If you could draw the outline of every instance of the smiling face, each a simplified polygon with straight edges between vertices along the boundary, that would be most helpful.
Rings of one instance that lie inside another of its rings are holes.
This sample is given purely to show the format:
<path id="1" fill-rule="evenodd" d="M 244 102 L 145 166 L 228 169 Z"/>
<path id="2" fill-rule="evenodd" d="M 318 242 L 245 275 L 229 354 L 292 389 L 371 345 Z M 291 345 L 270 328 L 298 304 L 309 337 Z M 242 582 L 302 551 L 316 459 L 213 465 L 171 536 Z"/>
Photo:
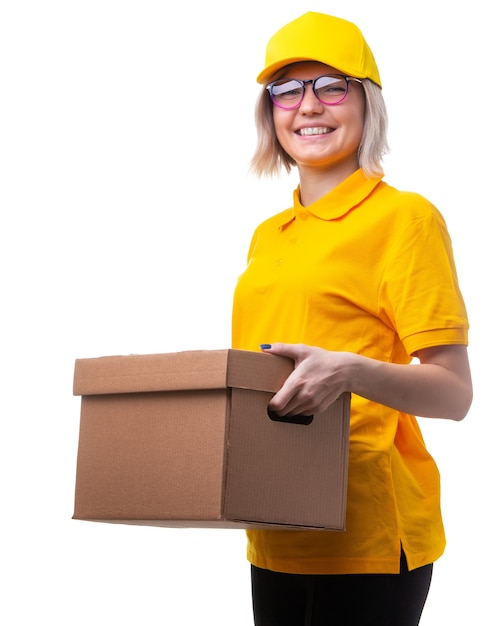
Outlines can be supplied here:
<path id="1" fill-rule="evenodd" d="M 330 171 L 341 170 L 348 175 L 356 170 L 359 166 L 357 153 L 363 132 L 365 101 L 362 84 L 350 80 L 347 97 L 340 104 L 332 105 L 324 104 L 318 100 L 312 90 L 311 84 L 307 84 L 304 98 L 299 107 L 291 110 L 285 110 L 273 105 L 273 117 L 277 139 L 282 147 L 295 161 L 301 174 L 308 168 L 317 168 Z M 294 78 L 302 80 L 311 80 L 326 74 L 342 74 L 337 70 L 327 65 L 315 62 L 300 62 L 289 67 L 279 78 Z"/>

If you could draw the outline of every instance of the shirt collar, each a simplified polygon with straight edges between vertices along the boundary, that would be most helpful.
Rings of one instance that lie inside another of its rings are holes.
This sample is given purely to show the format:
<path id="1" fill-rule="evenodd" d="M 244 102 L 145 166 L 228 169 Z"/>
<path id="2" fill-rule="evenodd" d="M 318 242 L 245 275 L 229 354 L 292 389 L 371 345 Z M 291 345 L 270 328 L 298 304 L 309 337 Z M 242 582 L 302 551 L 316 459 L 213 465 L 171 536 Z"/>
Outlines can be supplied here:
<path id="1" fill-rule="evenodd" d="M 298 216 L 302 214 L 311 214 L 320 219 L 327 220 L 338 219 L 347 213 L 353 208 L 358 205 L 369 195 L 382 179 L 382 176 L 374 178 L 367 178 L 362 170 L 358 169 L 346 179 L 317 201 L 307 207 L 303 207 L 300 201 L 300 186 L 294 191 L 293 198 L 293 207 L 283 214 L 282 226 L 292 221 Z"/>

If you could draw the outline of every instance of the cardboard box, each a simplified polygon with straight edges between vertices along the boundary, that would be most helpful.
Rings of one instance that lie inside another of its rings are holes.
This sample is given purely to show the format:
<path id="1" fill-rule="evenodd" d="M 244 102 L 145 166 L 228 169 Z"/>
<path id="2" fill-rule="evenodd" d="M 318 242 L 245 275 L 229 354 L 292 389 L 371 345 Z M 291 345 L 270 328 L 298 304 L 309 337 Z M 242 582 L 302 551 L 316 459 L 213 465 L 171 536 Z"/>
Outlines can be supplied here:
<path id="1" fill-rule="evenodd" d="M 268 403 L 293 369 L 293 361 L 274 355 L 230 349 L 209 351 L 189 351 L 168 354 L 117 356 L 75 360 L 74 394 L 82 397 L 76 480 L 74 519 L 155 526 L 244 528 L 267 527 L 297 527 L 342 530 L 345 526 L 350 396 L 345 394 L 325 412 L 310 417 L 302 423 L 276 421 L 268 415 Z"/>

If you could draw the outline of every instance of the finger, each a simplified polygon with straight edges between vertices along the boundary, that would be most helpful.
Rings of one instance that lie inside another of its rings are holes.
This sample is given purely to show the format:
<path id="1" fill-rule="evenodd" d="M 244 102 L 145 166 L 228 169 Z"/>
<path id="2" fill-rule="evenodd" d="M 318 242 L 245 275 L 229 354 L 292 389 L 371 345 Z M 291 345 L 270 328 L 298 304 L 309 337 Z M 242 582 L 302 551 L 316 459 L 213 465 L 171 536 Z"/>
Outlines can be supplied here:
<path id="1" fill-rule="evenodd" d="M 269 406 L 269 410 L 274 413 L 281 417 L 290 417 L 302 415 L 310 415 L 315 413 L 314 407 L 310 406 L 309 404 L 297 402 L 292 401 L 292 402 L 283 407 L 279 410 L 274 408 L 270 402 Z"/>
<path id="2" fill-rule="evenodd" d="M 280 389 L 273 397 L 270 402 L 270 408 L 281 415 L 291 414 L 300 410 L 304 404 L 310 404 L 310 398 L 305 398 L 301 392 L 303 389 L 301 384 L 298 384 L 297 380 L 296 371 L 293 371 L 285 381 Z"/>
<path id="3" fill-rule="evenodd" d="M 299 347 L 295 344 L 290 344 L 278 342 L 271 344 L 261 344 L 260 348 L 264 352 L 288 357 L 296 360 L 299 355 Z"/>
<path id="4" fill-rule="evenodd" d="M 280 415 L 284 415 L 294 410 L 298 403 L 294 395 L 294 391 L 293 386 L 288 385 L 286 380 L 284 384 L 281 388 L 272 398 L 269 403 L 269 408 Z"/>

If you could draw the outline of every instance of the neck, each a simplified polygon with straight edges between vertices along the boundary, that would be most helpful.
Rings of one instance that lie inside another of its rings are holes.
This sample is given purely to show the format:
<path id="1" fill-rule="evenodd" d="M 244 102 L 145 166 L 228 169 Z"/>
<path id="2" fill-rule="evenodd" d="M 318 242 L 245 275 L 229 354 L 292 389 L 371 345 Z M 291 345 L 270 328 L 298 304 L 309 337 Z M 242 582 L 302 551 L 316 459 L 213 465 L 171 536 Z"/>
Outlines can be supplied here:
<path id="1" fill-rule="evenodd" d="M 358 169 L 357 163 L 356 166 L 350 165 L 327 170 L 326 171 L 316 167 L 309 167 L 299 166 L 300 196 L 301 203 L 305 208 L 317 201 L 346 179 Z"/>

